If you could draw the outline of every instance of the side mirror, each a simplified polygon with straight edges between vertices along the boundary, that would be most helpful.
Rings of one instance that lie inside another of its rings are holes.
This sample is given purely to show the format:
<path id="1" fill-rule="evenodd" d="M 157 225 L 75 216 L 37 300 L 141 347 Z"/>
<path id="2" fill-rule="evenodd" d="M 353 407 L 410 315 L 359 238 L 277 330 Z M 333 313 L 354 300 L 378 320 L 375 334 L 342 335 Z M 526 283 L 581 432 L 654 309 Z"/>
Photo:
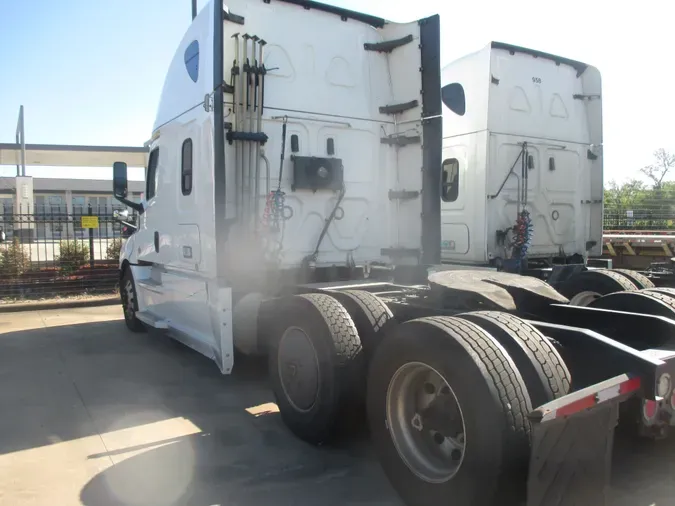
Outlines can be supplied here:
<path id="1" fill-rule="evenodd" d="M 141 204 L 133 202 L 127 199 L 128 191 L 127 164 L 119 161 L 113 163 L 113 196 L 118 200 L 129 207 L 140 213 L 144 212 Z"/>
<path id="2" fill-rule="evenodd" d="M 118 162 L 113 163 L 113 195 L 117 198 L 126 198 L 128 193 L 127 163 L 123 162 Z"/>

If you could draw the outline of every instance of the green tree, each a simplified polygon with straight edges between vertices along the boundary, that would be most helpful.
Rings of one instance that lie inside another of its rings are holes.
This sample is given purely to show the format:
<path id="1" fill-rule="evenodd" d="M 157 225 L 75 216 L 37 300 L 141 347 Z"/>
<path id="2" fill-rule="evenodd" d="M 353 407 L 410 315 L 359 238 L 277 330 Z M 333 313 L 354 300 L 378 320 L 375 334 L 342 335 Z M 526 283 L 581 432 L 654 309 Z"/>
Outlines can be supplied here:
<path id="1" fill-rule="evenodd" d="M 655 190 L 660 190 L 664 184 L 664 180 L 675 166 L 675 155 L 667 151 L 663 148 L 658 148 L 653 154 L 655 161 L 651 164 L 641 168 L 640 171 L 650 179 Z"/>
<path id="2" fill-rule="evenodd" d="M 640 206 L 649 196 L 649 190 L 644 182 L 636 179 L 633 179 L 620 185 L 613 180 L 609 181 L 604 191 L 604 199 L 605 209 L 622 210 L 632 209 Z"/>

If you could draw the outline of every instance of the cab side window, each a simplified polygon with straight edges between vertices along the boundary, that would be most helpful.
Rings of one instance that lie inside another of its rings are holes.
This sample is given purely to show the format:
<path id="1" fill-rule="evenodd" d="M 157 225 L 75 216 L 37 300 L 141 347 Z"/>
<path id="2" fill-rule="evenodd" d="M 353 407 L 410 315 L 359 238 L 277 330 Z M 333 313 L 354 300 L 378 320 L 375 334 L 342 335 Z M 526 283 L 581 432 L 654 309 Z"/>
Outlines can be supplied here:
<path id="1" fill-rule="evenodd" d="M 444 161 L 442 168 L 442 184 L 441 188 L 442 196 L 442 200 L 446 202 L 453 202 L 457 200 L 459 187 L 459 164 L 458 159 L 452 158 Z"/>
<path id="2" fill-rule="evenodd" d="M 159 148 L 156 148 L 150 152 L 148 166 L 146 177 L 146 198 L 149 202 L 156 194 L 157 185 L 158 179 L 158 166 Z"/>

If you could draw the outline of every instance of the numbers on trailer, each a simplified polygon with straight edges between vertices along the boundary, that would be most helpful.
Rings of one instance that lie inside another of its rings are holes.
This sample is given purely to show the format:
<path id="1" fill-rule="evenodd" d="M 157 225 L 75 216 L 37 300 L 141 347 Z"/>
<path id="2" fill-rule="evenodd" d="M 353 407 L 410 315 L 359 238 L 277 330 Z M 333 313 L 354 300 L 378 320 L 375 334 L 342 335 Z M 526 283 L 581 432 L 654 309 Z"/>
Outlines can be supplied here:
<path id="1" fill-rule="evenodd" d="M 541 78 L 537 77 L 532 77 L 532 82 L 536 84 L 541 84 L 542 81 Z"/>

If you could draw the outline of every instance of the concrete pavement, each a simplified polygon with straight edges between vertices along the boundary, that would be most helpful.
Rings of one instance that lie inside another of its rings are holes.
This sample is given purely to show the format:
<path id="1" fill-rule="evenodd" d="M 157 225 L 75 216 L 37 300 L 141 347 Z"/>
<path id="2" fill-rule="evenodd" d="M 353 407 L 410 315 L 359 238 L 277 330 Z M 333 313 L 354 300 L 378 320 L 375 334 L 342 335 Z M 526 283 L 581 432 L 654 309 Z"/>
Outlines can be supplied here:
<path id="1" fill-rule="evenodd" d="M 236 376 L 222 377 L 214 363 L 162 336 L 127 332 L 118 306 L 0 314 L 0 402 L 4 416 L 0 417 L 0 505 L 155 505 L 188 504 L 197 506 L 274 504 L 389 505 L 398 503 L 364 440 L 341 448 L 312 448 L 288 434 L 277 415 L 263 372 L 255 365 L 240 367 Z"/>
<path id="2" fill-rule="evenodd" d="M 154 334 L 132 334 L 125 329 L 119 306 L 0 314 L 0 506 L 55 505 L 101 506 L 190 504 L 195 506 L 318 505 L 360 506 L 401 505 L 377 464 L 367 440 L 358 437 L 341 447 L 315 448 L 302 443 L 289 434 L 279 419 L 266 382 L 264 368 L 254 363 L 236 364 L 234 376 L 221 376 L 215 364 L 170 339 Z M 612 506 L 671 506 L 675 495 L 675 439 L 655 445 L 619 445 L 616 454 Z"/>

